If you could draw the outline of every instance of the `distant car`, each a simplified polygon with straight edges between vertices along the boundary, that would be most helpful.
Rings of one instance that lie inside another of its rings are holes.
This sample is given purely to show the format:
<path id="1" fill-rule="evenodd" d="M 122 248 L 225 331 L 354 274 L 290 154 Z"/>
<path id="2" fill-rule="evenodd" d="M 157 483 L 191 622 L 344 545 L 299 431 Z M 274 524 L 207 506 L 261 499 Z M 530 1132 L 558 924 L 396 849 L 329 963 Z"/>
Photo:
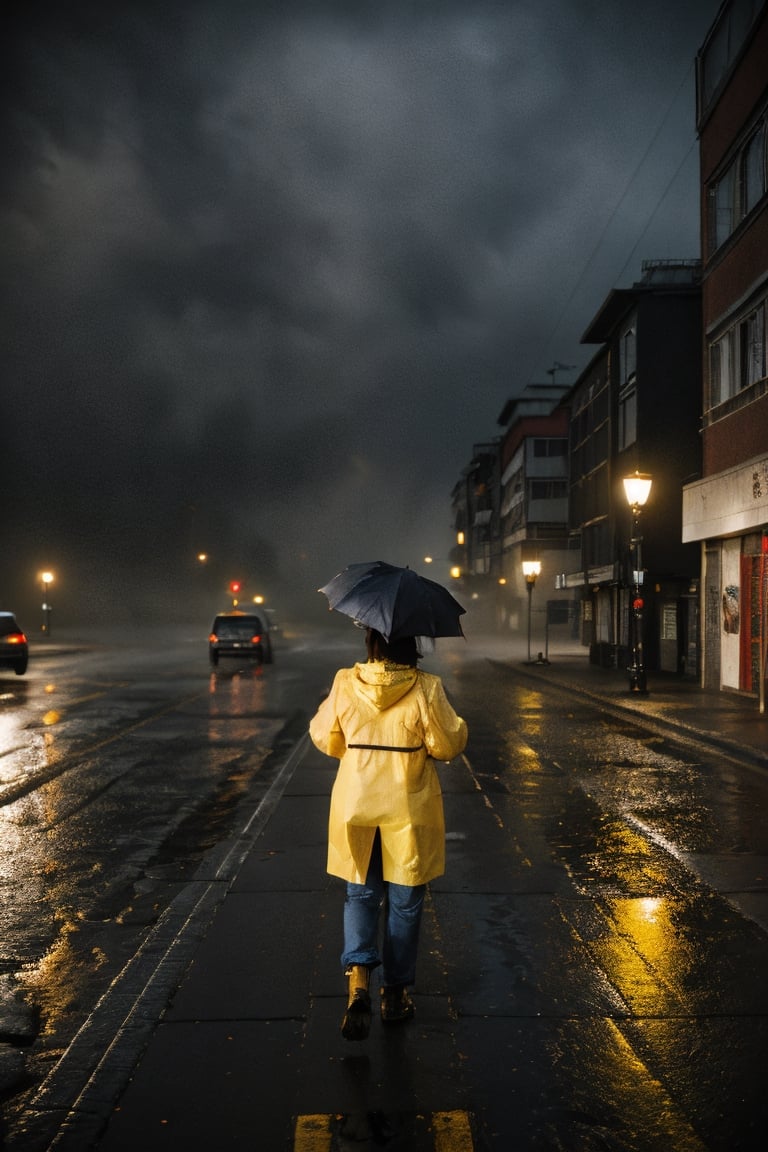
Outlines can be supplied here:
<path id="1" fill-rule="evenodd" d="M 28 642 L 26 636 L 19 626 L 12 612 L 0 612 L 0 666 L 12 667 L 17 675 L 22 675 L 26 672 L 28 663 Z"/>
<path id="2" fill-rule="evenodd" d="M 261 663 L 272 663 L 273 655 L 269 624 L 265 616 L 249 608 L 246 612 L 237 610 L 218 614 L 213 621 L 209 636 L 209 656 L 211 664 L 218 665 L 220 657 L 244 657 L 257 660 Z"/>

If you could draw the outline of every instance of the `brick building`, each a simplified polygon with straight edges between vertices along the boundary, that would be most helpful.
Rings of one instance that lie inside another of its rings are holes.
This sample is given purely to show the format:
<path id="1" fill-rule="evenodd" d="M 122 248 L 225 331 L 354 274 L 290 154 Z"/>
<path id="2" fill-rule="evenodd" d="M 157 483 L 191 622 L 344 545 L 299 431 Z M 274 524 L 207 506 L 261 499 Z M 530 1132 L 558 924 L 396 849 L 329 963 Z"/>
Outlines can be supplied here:
<path id="1" fill-rule="evenodd" d="M 703 325 L 702 476 L 683 488 L 683 541 L 698 543 L 701 549 L 702 679 L 705 686 L 757 693 L 763 706 L 767 639 L 766 588 L 768 573 L 768 389 L 765 342 L 768 297 L 768 4 L 753 0 L 732 0 L 723 4 L 697 57 L 697 122 L 700 149 Z"/>

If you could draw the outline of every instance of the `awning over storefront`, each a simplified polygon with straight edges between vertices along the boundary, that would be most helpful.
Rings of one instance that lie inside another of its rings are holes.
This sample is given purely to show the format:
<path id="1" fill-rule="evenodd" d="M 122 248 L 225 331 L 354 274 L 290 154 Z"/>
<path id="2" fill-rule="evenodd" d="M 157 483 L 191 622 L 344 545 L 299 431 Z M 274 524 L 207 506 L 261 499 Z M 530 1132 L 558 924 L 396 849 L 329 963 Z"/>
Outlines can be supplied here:
<path id="1" fill-rule="evenodd" d="M 759 457 L 747 463 L 685 486 L 682 495 L 682 543 L 740 535 L 760 528 L 768 522 L 768 457 Z"/>

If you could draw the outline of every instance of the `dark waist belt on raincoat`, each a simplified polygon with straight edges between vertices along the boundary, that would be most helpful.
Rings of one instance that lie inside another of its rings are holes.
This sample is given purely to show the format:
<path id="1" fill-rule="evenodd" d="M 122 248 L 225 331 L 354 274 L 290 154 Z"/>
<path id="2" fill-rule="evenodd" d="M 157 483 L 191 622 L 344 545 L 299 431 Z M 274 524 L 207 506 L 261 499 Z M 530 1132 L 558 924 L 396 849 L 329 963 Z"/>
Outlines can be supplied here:
<path id="1" fill-rule="evenodd" d="M 362 749 L 386 751 L 409 753 L 419 751 L 424 747 L 423 743 L 414 747 L 387 746 L 375 744 L 351 743 L 346 746 L 351 749 Z"/>

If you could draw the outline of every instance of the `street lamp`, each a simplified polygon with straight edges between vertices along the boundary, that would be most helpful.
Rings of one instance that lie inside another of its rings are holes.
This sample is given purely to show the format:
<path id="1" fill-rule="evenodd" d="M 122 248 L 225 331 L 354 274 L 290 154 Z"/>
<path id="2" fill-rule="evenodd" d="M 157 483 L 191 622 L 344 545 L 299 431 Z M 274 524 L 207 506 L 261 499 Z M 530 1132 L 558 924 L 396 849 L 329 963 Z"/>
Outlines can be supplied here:
<path id="1" fill-rule="evenodd" d="M 632 631 L 632 664 L 628 667 L 630 692 L 647 693 L 646 673 L 643 655 L 643 611 L 644 603 L 642 595 L 643 571 L 642 572 L 640 521 L 641 512 L 648 499 L 652 484 L 652 479 L 649 475 L 636 472 L 632 475 L 623 479 L 626 498 L 632 513 L 632 533 L 630 541 L 630 547 L 633 557 L 633 587 L 631 625 Z"/>
<path id="2" fill-rule="evenodd" d="M 49 571 L 43 571 L 40 576 L 43 588 L 43 602 L 42 606 L 43 614 L 43 623 L 42 630 L 48 636 L 50 636 L 50 615 L 52 607 L 48 600 L 49 589 L 51 584 L 54 580 L 54 574 Z"/>
<path id="3" fill-rule="evenodd" d="M 527 655 L 528 663 L 531 663 L 531 631 L 532 609 L 532 595 L 536 580 L 541 571 L 541 562 L 537 561 L 522 561 L 522 568 L 527 587 L 528 597 L 527 651 Z"/>

